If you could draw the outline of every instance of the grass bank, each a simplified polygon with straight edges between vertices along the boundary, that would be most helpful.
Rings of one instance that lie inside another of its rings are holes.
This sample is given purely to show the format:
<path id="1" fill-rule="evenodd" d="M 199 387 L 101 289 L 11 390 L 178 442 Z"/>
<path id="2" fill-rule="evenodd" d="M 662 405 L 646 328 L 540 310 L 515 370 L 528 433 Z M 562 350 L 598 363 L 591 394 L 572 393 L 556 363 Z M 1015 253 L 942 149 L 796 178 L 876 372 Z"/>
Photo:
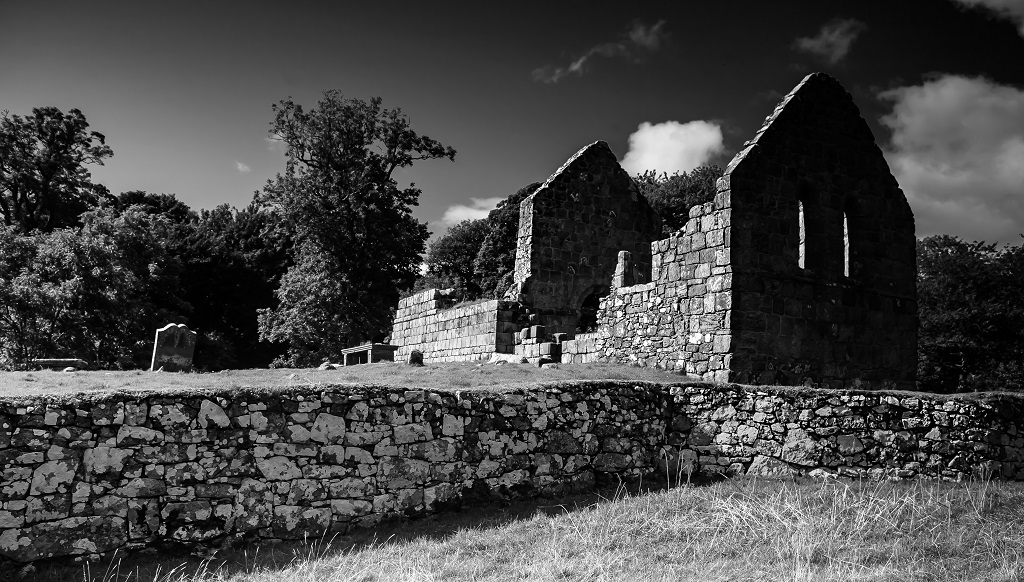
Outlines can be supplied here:
<path id="1" fill-rule="evenodd" d="M 737 479 L 706 486 L 691 486 L 588 502 L 566 501 L 483 515 L 473 524 L 473 514 L 463 512 L 402 523 L 377 532 L 376 541 L 345 536 L 310 544 L 282 545 L 218 554 L 204 561 L 165 558 L 78 570 L 39 572 L 38 580 L 71 580 L 149 582 L 311 582 L 551 580 L 778 581 L 1012 581 L 1024 578 L 1024 485 L 1015 483 L 869 482 L 789 482 Z"/>
<path id="2" fill-rule="evenodd" d="M 85 371 L 71 372 L 47 371 L 25 372 L 0 372 L 0 395 L 13 397 L 123 390 L 147 391 L 189 389 L 200 390 L 258 386 L 266 388 L 325 385 L 370 385 L 443 390 L 484 390 L 497 391 L 533 385 L 578 380 L 619 380 L 669 383 L 684 380 L 684 376 L 668 371 L 608 364 L 564 365 L 543 369 L 527 364 L 492 364 L 468 362 L 431 364 L 420 367 L 399 363 L 383 362 L 372 364 L 356 365 L 334 370 L 300 369 L 266 369 L 230 370 L 214 373 L 173 373 L 134 371 Z"/>

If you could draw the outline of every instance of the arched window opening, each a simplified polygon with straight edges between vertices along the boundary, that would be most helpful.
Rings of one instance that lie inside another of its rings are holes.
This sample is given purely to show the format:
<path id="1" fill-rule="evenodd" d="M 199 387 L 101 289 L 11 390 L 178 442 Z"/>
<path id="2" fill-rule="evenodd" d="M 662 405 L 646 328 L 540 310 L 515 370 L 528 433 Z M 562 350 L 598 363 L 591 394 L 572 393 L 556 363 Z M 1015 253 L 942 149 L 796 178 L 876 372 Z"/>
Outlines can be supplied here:
<path id="1" fill-rule="evenodd" d="M 845 212 L 843 214 L 843 237 L 844 259 L 844 276 L 849 277 L 850 275 L 850 260 L 849 239 L 848 218 Z"/>
<path id="2" fill-rule="evenodd" d="M 609 294 L 608 288 L 601 288 L 596 290 L 585 298 L 579 310 L 579 317 L 576 329 L 577 333 L 588 333 L 596 331 L 598 326 L 597 315 L 599 308 L 600 300 Z"/>
<path id="3" fill-rule="evenodd" d="M 798 264 L 799 268 L 804 269 L 805 267 L 806 247 L 806 239 L 805 220 L 804 205 L 802 201 L 798 201 L 799 238 L 799 247 Z"/>

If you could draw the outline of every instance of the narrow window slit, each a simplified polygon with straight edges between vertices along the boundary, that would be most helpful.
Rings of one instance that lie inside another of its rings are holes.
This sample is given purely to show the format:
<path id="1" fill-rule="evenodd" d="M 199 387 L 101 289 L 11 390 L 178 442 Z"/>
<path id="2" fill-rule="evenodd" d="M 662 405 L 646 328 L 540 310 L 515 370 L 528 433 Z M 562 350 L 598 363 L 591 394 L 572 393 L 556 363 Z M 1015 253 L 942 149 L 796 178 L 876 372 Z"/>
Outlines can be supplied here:
<path id="1" fill-rule="evenodd" d="M 806 244 L 805 227 L 804 205 L 802 201 L 798 201 L 799 221 L 799 249 L 798 264 L 799 268 L 804 269 L 805 267 Z"/>
<path id="2" fill-rule="evenodd" d="M 849 277 L 850 275 L 850 263 L 849 240 L 848 218 L 845 212 L 843 214 L 843 232 L 844 254 L 844 276 Z"/>

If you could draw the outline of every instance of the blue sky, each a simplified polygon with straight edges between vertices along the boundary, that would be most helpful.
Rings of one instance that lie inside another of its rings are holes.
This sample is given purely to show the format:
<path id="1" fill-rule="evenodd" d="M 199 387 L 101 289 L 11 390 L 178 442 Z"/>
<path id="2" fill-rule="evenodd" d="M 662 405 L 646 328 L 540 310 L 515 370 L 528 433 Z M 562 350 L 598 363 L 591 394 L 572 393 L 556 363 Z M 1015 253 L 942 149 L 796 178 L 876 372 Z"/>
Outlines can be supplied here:
<path id="1" fill-rule="evenodd" d="M 779 99 L 811 70 L 831 73 L 850 90 L 916 212 L 919 236 L 945 232 L 972 239 L 1017 243 L 1024 215 L 1024 0 L 947 0 L 671 3 L 553 2 L 377 2 L 29 2 L 1 0 L 0 9 L 0 108 L 21 115 L 40 105 L 82 109 L 94 129 L 106 135 L 115 155 L 92 174 L 115 193 L 135 189 L 174 194 L 194 208 L 247 204 L 266 181 L 283 168 L 283 155 L 267 138 L 272 104 L 290 96 L 311 107 L 324 89 L 337 89 L 351 98 L 382 97 L 386 106 L 403 108 L 415 129 L 457 149 L 456 161 L 424 161 L 400 176 L 424 189 L 416 215 L 439 234 L 450 221 L 482 215 L 499 200 L 532 181 L 543 180 L 580 147 L 598 139 L 607 141 L 628 169 L 686 170 L 706 161 L 725 163 L 757 129 Z"/>

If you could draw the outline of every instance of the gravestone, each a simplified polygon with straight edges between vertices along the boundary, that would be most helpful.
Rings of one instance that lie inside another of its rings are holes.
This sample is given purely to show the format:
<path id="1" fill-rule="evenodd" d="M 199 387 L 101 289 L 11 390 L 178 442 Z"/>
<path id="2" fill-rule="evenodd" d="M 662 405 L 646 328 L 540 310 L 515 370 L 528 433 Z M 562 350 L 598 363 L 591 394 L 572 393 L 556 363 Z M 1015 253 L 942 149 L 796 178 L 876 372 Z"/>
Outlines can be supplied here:
<path id="1" fill-rule="evenodd" d="M 191 331 L 183 324 L 169 324 L 156 331 L 151 367 L 150 371 L 156 371 L 161 369 L 168 372 L 191 371 L 197 336 L 195 332 Z"/>

